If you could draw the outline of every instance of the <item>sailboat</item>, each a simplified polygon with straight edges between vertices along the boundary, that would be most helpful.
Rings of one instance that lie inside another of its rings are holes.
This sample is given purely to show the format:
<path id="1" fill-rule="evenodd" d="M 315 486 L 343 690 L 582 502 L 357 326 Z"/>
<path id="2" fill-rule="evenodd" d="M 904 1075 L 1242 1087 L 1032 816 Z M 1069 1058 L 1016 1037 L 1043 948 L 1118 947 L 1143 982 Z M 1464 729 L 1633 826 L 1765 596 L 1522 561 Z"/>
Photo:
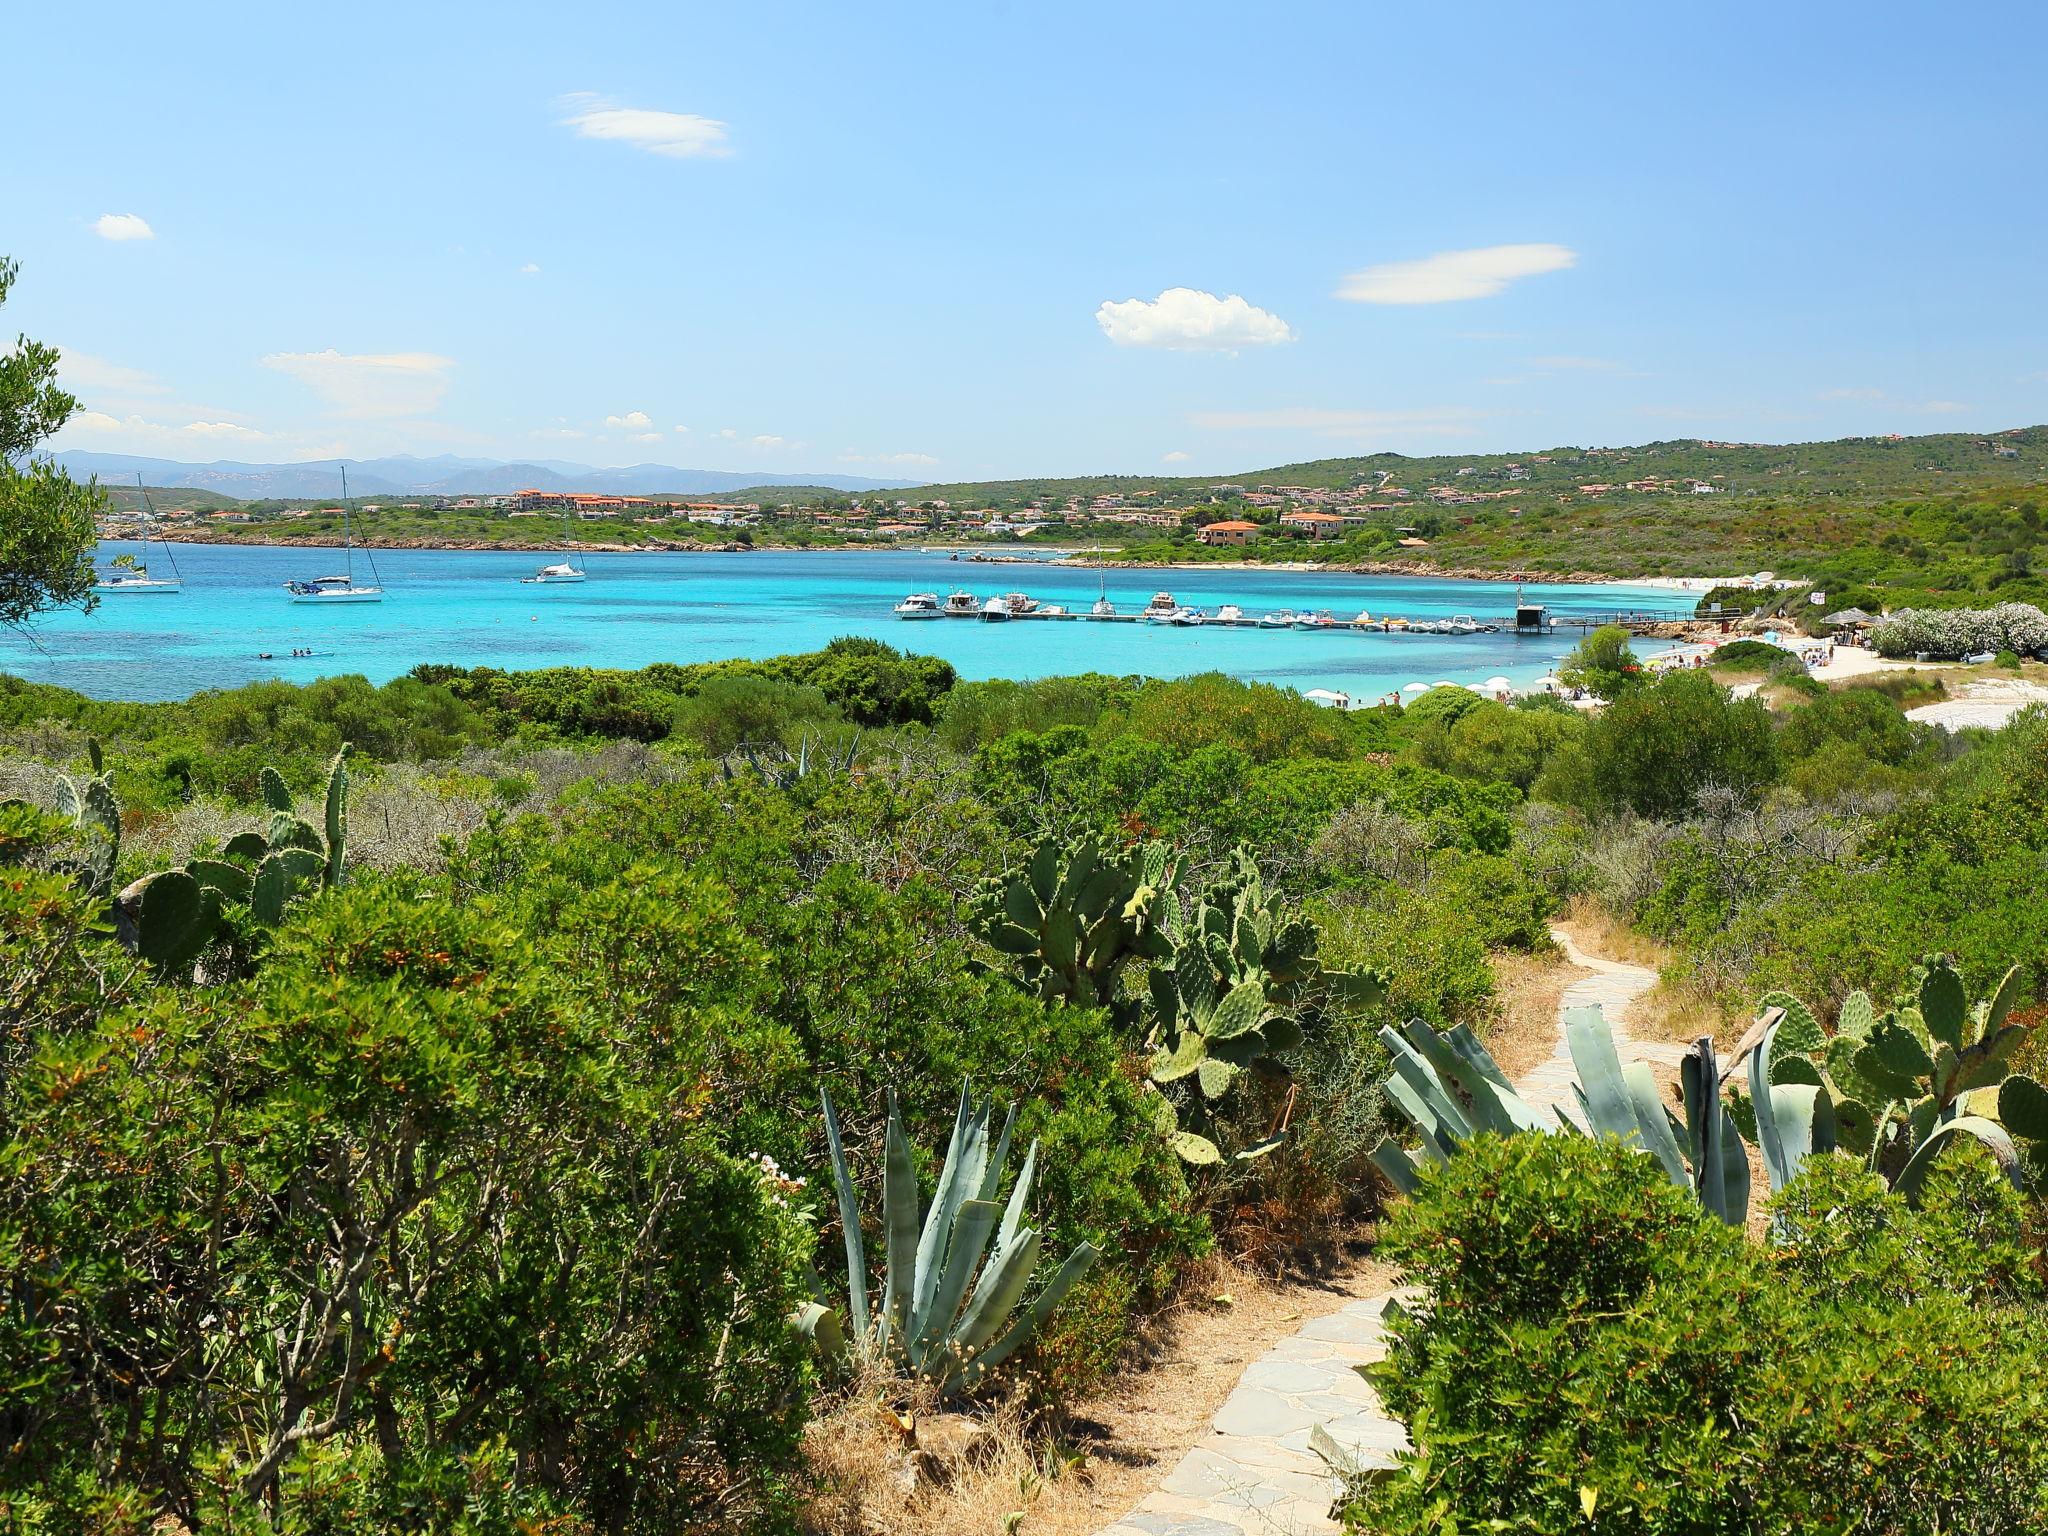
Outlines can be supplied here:
<path id="1" fill-rule="evenodd" d="M 370 565 L 371 583 L 359 586 L 353 575 L 353 546 L 349 515 L 349 503 L 345 466 L 340 466 L 346 574 L 318 577 L 308 581 L 291 581 L 284 584 L 295 603 L 345 603 L 380 602 L 384 595 L 372 557 L 366 548 L 366 559 Z"/>
<path id="2" fill-rule="evenodd" d="M 116 557 L 111 571 L 98 577 L 92 589 L 96 594 L 177 594 L 182 592 L 182 582 L 170 545 L 159 535 L 157 541 L 161 545 L 172 572 L 170 577 L 152 577 L 147 564 L 131 555 Z M 145 535 L 142 541 L 146 554 L 148 542 L 148 528 L 154 525 L 154 511 L 140 473 L 136 480 L 144 502 Z"/>
<path id="3" fill-rule="evenodd" d="M 549 584 L 554 585 L 580 583 L 587 579 L 587 571 L 575 564 L 573 548 L 567 558 L 561 562 L 543 565 L 531 576 L 521 579 L 521 584 Z M 565 503 L 563 514 L 565 529 L 569 526 L 569 511 Z"/>

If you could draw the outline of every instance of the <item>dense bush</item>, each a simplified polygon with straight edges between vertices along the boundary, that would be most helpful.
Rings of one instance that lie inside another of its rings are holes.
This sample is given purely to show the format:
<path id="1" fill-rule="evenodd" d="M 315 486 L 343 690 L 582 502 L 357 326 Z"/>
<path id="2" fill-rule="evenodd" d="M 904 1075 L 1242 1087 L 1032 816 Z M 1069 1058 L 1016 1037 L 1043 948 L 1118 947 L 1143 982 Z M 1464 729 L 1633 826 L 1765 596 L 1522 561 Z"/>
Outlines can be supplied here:
<path id="1" fill-rule="evenodd" d="M 1702 670 L 1668 672 L 1653 683 L 1628 690 L 1596 718 L 1576 742 L 1553 757 L 1534 794 L 1603 815 L 1626 810 L 1639 815 L 1671 818 L 1689 813 L 1702 789 L 1720 788 L 1750 799 L 1778 778 L 1783 768 L 1770 714 L 1760 699 L 1735 699 Z"/>
<path id="2" fill-rule="evenodd" d="M 1769 1251 L 1708 1216 L 1645 1155 L 1612 1141 L 1528 1136 L 1473 1142 L 1396 1212 L 1386 1245 L 1421 1297 L 1391 1324 L 1392 1350 L 1373 1376 L 1389 1409 L 1407 1422 L 1415 1448 L 1391 1474 L 1362 1483 L 1347 1513 L 1347 1529 L 1383 1533 L 1505 1528 L 1643 1533 L 2021 1531 L 2048 1522 L 2048 1394 L 2035 1367 L 2048 1340 L 2037 1281 L 2023 1259 L 2018 1198 L 1983 1165 L 1951 1158 L 1917 1213 L 1847 1161 L 1822 1157 L 1783 1196 L 1784 1228 Z"/>
<path id="3" fill-rule="evenodd" d="M 1872 646 L 1882 655 L 1894 657 L 1922 654 L 1942 658 L 2010 650 L 2027 656 L 2048 652 L 2048 615 L 2032 604 L 2013 602 L 1986 609 L 1904 609 L 1886 616 L 1871 632 Z"/>

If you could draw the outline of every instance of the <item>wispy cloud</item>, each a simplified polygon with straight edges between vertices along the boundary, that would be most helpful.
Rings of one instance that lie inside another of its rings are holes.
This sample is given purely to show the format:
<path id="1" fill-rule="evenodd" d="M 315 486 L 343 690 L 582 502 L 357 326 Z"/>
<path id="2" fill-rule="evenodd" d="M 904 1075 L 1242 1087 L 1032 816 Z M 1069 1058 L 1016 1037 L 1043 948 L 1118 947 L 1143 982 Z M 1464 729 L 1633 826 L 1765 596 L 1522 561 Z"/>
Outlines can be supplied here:
<path id="1" fill-rule="evenodd" d="M 1254 411 L 1197 412 L 1190 417 L 1191 424 L 1205 430 L 1305 430 L 1327 437 L 1358 438 L 1398 434 L 1455 436 L 1469 434 L 1488 413 L 1472 407 L 1448 407 L 1412 410 L 1356 410 L 1297 407 Z"/>
<path id="2" fill-rule="evenodd" d="M 1618 373 L 1626 371 L 1624 365 L 1616 360 L 1598 357 L 1565 355 L 1546 355 L 1526 359 L 1528 366 L 1553 371 L 1573 371 Z"/>
<path id="3" fill-rule="evenodd" d="M 1233 352 L 1243 347 L 1274 345 L 1294 341 L 1295 333 L 1284 320 L 1234 294 L 1222 297 L 1203 291 L 1180 287 L 1165 290 L 1154 300 L 1105 301 L 1094 314 L 1102 333 L 1116 345 L 1177 350 Z"/>
<path id="4" fill-rule="evenodd" d="M 1576 253 L 1560 244 L 1512 244 L 1442 252 L 1417 260 L 1380 264 L 1346 275 L 1335 296 L 1351 301 L 1384 305 L 1416 305 L 1469 300 L 1495 296 L 1517 279 L 1570 268 L 1576 263 Z"/>
<path id="5" fill-rule="evenodd" d="M 60 351 L 58 375 L 60 384 L 73 392 L 120 398 L 161 397 L 172 393 L 169 386 L 151 374 L 64 346 Z"/>
<path id="6" fill-rule="evenodd" d="M 615 429 L 626 429 L 636 431 L 644 431 L 652 425 L 651 419 L 646 412 L 639 410 L 632 410 L 622 414 L 608 415 L 605 419 L 605 426 Z"/>
<path id="7" fill-rule="evenodd" d="M 107 241 L 122 242 L 151 240 L 155 238 L 155 232 L 141 216 L 132 213 L 122 214 L 107 213 L 99 217 L 92 226 L 96 234 Z"/>
<path id="8" fill-rule="evenodd" d="M 1171 464 L 1185 462 L 1191 459 L 1192 455 L 1184 451 L 1174 450 L 1163 454 L 1161 462 Z"/>
<path id="9" fill-rule="evenodd" d="M 519 274 L 529 276 L 538 275 L 542 270 L 538 264 L 532 262 L 528 262 L 521 265 L 518 269 Z"/>
<path id="10" fill-rule="evenodd" d="M 731 155 L 726 123 L 702 115 L 620 105 L 594 93 L 578 92 L 558 99 L 557 106 L 566 113 L 559 121 L 581 137 L 622 143 L 667 158 L 723 158 Z"/>
<path id="11" fill-rule="evenodd" d="M 448 371 L 456 366 L 452 359 L 428 353 L 342 354 L 332 348 L 316 353 L 272 353 L 260 359 L 262 366 L 290 375 L 314 390 L 339 416 L 361 419 L 418 416 L 434 411 L 449 388 Z"/>
<path id="12" fill-rule="evenodd" d="M 117 442 L 127 448 L 142 447 L 189 451 L 226 442 L 249 443 L 276 441 L 275 435 L 239 423 L 196 420 L 180 425 L 154 421 L 139 414 L 120 416 L 87 409 L 74 415 L 64 427 L 65 436 Z"/>

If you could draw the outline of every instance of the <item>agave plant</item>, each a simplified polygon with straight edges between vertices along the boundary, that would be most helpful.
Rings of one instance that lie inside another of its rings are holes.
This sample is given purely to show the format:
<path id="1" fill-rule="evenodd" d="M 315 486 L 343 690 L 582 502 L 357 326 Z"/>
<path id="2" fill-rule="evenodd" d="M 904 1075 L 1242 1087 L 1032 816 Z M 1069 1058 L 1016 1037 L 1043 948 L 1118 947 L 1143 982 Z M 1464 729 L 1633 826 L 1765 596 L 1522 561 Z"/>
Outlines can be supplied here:
<path id="1" fill-rule="evenodd" d="M 1915 993 L 1881 1014 L 1861 990 L 1844 1001 L 1834 1036 L 1826 1036 L 1812 1010 L 1791 993 L 1773 992 L 1761 999 L 1762 1022 L 1749 1064 L 1749 1093 L 1737 1099 L 1735 1112 L 1761 1145 L 1773 1190 L 1790 1181 L 1808 1151 L 1838 1147 L 1857 1155 L 1911 1201 L 1933 1160 L 1950 1143 L 1968 1137 L 1987 1149 L 2015 1184 L 2021 1180 L 2021 1161 L 2013 1140 L 2048 1141 L 2048 1092 L 2034 1078 L 2013 1071 L 2009 1060 L 2031 1031 L 2010 1018 L 2022 991 L 2018 967 L 2008 971 L 1990 997 L 1970 1004 L 1960 976 L 1946 957 L 1930 956 L 1918 967 Z"/>
<path id="2" fill-rule="evenodd" d="M 1405 1194 L 1417 1188 L 1422 1162 L 1446 1162 L 1471 1135 L 1562 1132 L 1617 1136 L 1655 1157 L 1675 1184 L 1692 1190 L 1706 1210 L 1733 1226 L 1747 1221 L 1750 1187 L 1747 1157 L 1736 1124 L 1722 1101 L 1711 1038 L 1698 1040 L 1681 1065 L 1682 1120 L 1665 1105 L 1647 1064 L 1622 1064 L 1601 1009 L 1596 1005 L 1566 1011 L 1566 1042 L 1579 1076 L 1573 1091 L 1584 1125 L 1560 1115 L 1555 1124 L 1521 1097 L 1475 1035 L 1462 1024 L 1440 1034 L 1417 1019 L 1398 1032 L 1388 1026 L 1379 1032 L 1392 1057 L 1394 1075 L 1383 1085 L 1390 1101 L 1421 1135 L 1419 1147 L 1411 1153 L 1385 1138 L 1371 1153 L 1372 1162 Z"/>
<path id="3" fill-rule="evenodd" d="M 857 759 L 861 733 L 856 730 L 843 753 L 827 752 L 822 739 L 814 749 L 809 732 L 804 732 L 795 755 L 780 747 L 781 761 L 765 762 L 757 748 L 744 744 L 720 761 L 721 772 L 728 783 L 737 777 L 733 765 L 734 755 L 743 761 L 763 784 L 771 788 L 787 790 L 812 777 L 849 774 Z"/>
<path id="4" fill-rule="evenodd" d="M 992 946 L 1010 958 L 1017 979 L 1043 1001 L 1107 1008 L 1120 1025 L 1135 1033 L 1141 1018 L 1140 1000 L 1125 996 L 1121 976 L 1132 960 L 1163 960 L 1170 951 L 1159 924 L 1178 874 L 1163 844 L 1154 842 L 1119 850 L 1092 838 L 1066 843 L 1050 838 L 1040 843 L 1023 869 L 986 880 L 969 908 L 969 921 Z"/>
<path id="5" fill-rule="evenodd" d="M 1039 1327 L 1100 1255 L 1090 1243 L 1079 1244 L 1028 1308 L 1018 1309 L 1040 1257 L 1041 1234 L 1024 1222 L 1039 1148 L 1032 1143 L 1006 1205 L 996 1203 L 1015 1121 L 1014 1105 L 991 1143 L 992 1110 L 963 1089 L 953 1132 L 931 1204 L 920 1219 L 920 1189 L 911 1150 L 892 1093 L 885 1140 L 883 1211 L 886 1238 L 883 1292 L 879 1306 L 870 1308 L 869 1274 L 858 1203 L 835 1111 L 827 1094 L 821 1100 L 845 1244 L 849 1289 L 847 1320 L 852 1347 L 863 1355 L 877 1355 L 933 1383 L 945 1397 L 973 1389 L 1035 1336 Z M 838 1332 L 836 1318 L 813 1306 L 802 1321 L 822 1341 Z"/>

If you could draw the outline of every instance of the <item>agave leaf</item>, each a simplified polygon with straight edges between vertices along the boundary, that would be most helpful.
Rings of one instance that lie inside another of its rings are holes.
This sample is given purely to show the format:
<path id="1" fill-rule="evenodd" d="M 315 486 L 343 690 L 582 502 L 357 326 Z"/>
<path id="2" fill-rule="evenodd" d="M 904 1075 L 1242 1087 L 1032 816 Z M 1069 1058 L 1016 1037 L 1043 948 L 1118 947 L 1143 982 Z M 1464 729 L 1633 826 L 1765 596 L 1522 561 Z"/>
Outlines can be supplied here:
<path id="1" fill-rule="evenodd" d="M 884 1300 L 879 1335 L 884 1347 L 907 1338 L 918 1262 L 919 1232 L 919 1187 L 913 1158 L 892 1091 L 886 1135 L 883 1201 L 887 1244 Z"/>
<path id="2" fill-rule="evenodd" d="M 996 1202 L 970 1199 L 958 1204 L 938 1278 L 921 1312 L 913 1311 L 911 1357 L 919 1369 L 929 1369 L 936 1351 L 950 1336 L 963 1301 L 982 1261 L 1002 1212 Z"/>
<path id="3" fill-rule="evenodd" d="M 1038 1141 L 1034 1139 L 1027 1150 L 1027 1154 L 1012 1191 L 996 1240 L 997 1250 L 1003 1250 L 1012 1246 L 1028 1212 L 1031 1189 L 1034 1181 L 1039 1147 Z M 1171 1117 L 1171 1104 L 1161 1095 L 1160 1099 Z"/>
<path id="4" fill-rule="evenodd" d="M 959 1364 L 965 1364 L 985 1349 L 1016 1307 L 1036 1265 L 1041 1248 L 1041 1236 L 1036 1230 L 1027 1229 L 1012 1243 L 999 1242 L 951 1336 L 951 1349 Z"/>
<path id="5" fill-rule="evenodd" d="M 959 1373 L 958 1384 L 969 1389 L 1035 1336 L 1038 1329 L 1072 1287 L 1087 1273 L 1099 1256 L 1099 1250 L 1085 1241 L 1073 1251 L 1029 1309 L 1015 1316 L 992 1345 Z"/>
<path id="6" fill-rule="evenodd" d="M 2023 1187 L 2018 1154 L 2005 1129 L 1996 1122 L 1979 1116 L 1963 1116 L 1939 1126 L 1920 1143 L 1894 1183 L 1894 1189 L 1906 1198 L 1909 1204 L 1917 1205 L 1922 1185 L 1935 1160 L 1946 1147 L 1964 1137 L 1974 1138 L 1990 1152 L 2004 1174 L 2015 1187 Z"/>
<path id="7" fill-rule="evenodd" d="M 821 1102 L 842 1228 L 849 1280 L 850 1313 L 855 1336 L 864 1341 L 869 1337 L 870 1325 L 865 1254 L 861 1231 L 859 1207 L 845 1153 L 839 1125 L 829 1096 L 821 1090 Z"/>
<path id="8" fill-rule="evenodd" d="M 1420 1186 L 1420 1171 L 1411 1156 L 1390 1139 L 1382 1139 L 1369 1154 L 1370 1160 L 1401 1195 L 1413 1195 Z"/>

